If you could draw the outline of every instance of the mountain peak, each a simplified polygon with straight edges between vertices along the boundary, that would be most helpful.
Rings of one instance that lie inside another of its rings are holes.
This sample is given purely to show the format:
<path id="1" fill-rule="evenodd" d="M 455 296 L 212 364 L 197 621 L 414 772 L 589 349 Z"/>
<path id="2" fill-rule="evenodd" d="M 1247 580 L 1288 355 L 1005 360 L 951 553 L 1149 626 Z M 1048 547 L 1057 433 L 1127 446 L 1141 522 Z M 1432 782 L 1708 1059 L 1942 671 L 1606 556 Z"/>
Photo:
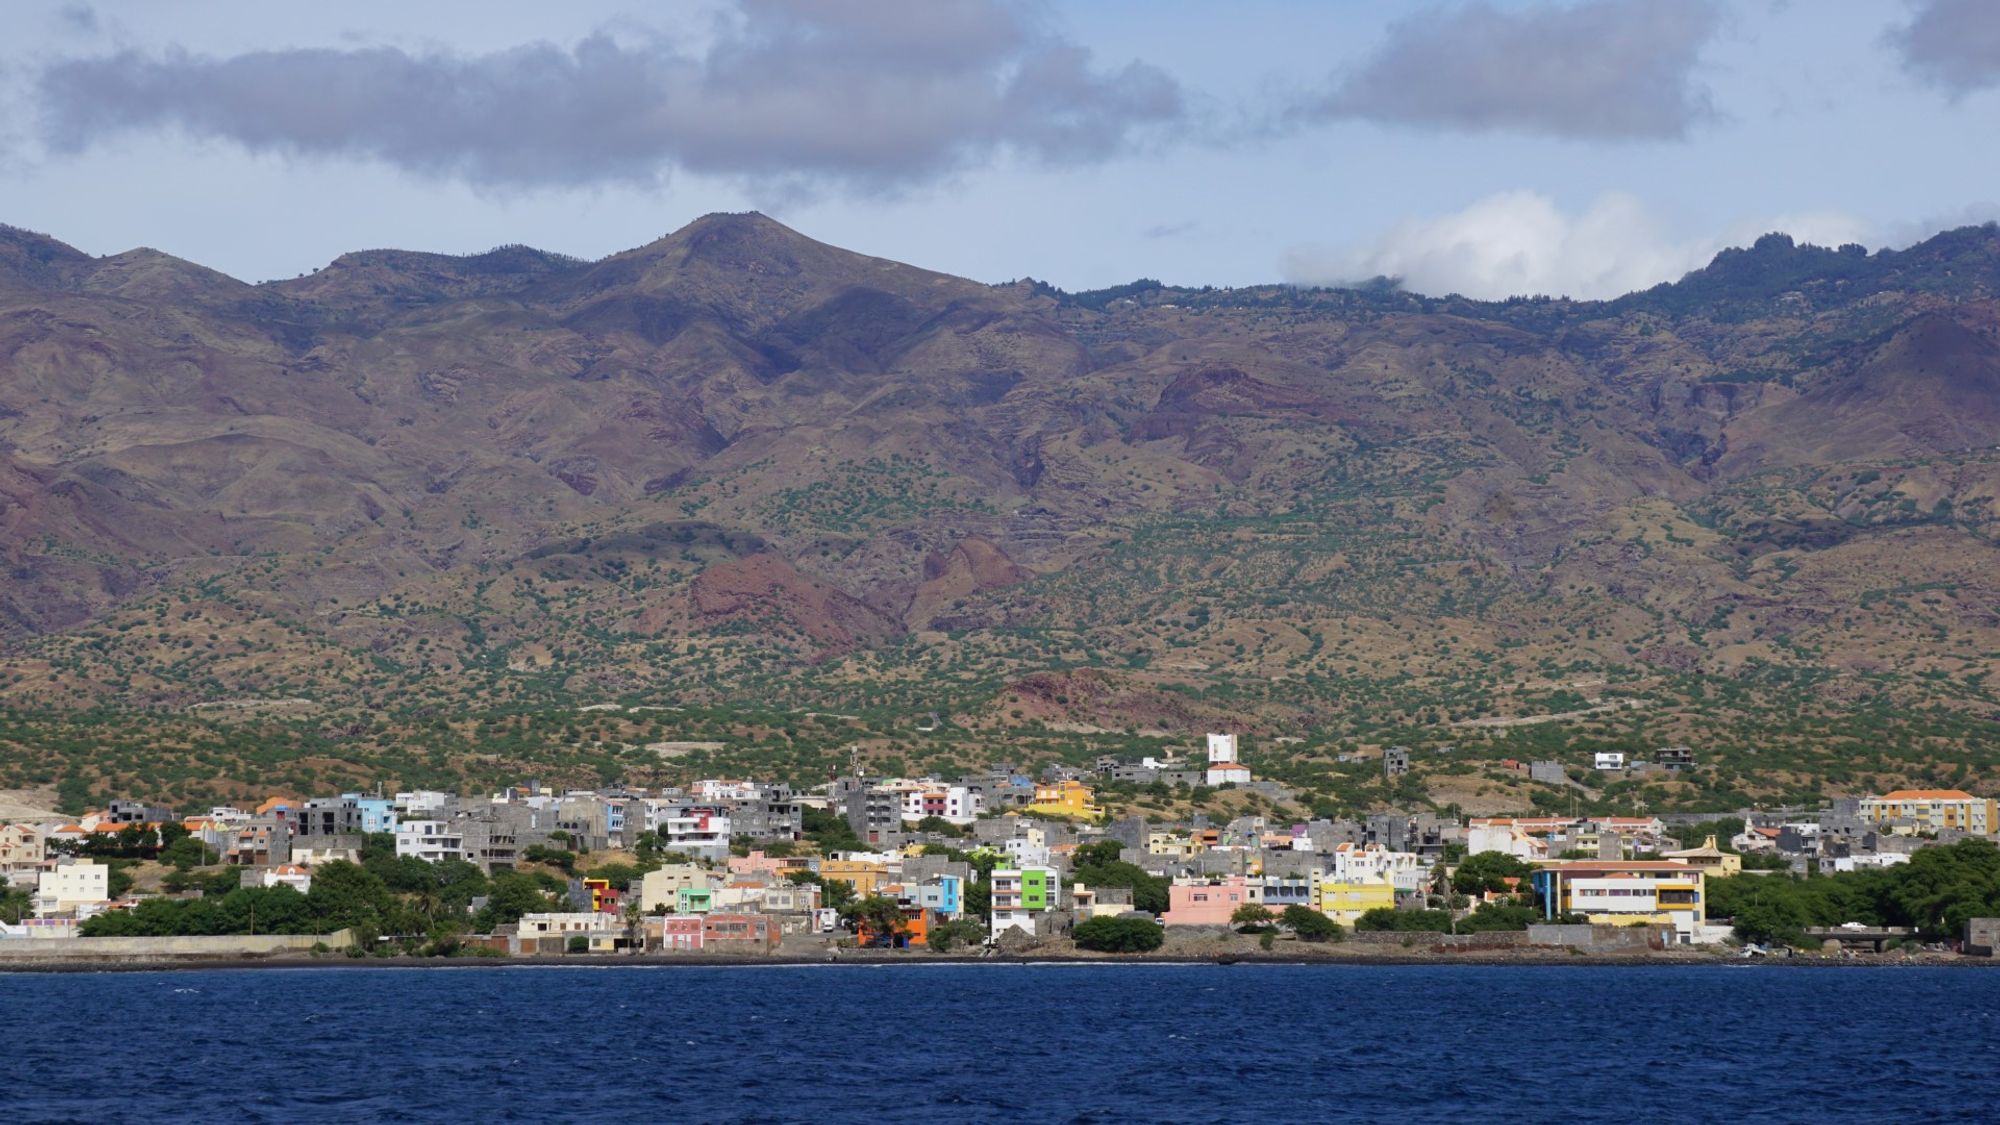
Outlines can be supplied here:
<path id="1" fill-rule="evenodd" d="M 57 239 L 21 228 L 0 224 L 0 280 L 38 287 L 50 287 L 64 283 L 74 270 L 87 267 L 93 261 L 89 255 Z"/>

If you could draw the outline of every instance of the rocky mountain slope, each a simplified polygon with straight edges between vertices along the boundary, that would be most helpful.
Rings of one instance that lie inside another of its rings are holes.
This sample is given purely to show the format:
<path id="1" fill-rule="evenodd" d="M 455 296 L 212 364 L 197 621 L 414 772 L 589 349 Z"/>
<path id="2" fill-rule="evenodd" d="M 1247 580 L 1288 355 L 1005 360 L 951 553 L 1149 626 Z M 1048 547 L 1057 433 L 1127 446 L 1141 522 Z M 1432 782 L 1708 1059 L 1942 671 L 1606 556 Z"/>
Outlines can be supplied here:
<path id="1" fill-rule="evenodd" d="M 2000 231 L 1967 227 L 1898 253 L 1802 247 L 1773 235 L 1675 283 L 1608 303 L 1427 299 L 1393 290 L 1185 290 L 1151 284 L 1072 295 L 1029 281 L 994 287 L 831 248 L 756 215 L 712 215 L 646 246 L 593 263 L 513 246 L 469 258 L 369 250 L 294 280 L 252 286 L 148 249 L 97 259 L 30 232 L 0 228 L 0 698 L 16 709 L 170 708 L 299 697 L 329 708 L 553 706 L 607 699 L 940 711 L 969 726 L 1235 726 L 1351 737 L 1373 715 L 1453 738 L 1451 722 L 1547 710 L 1572 681 L 1656 694 L 1649 736 L 1669 737 L 1720 712 L 1694 705 L 1706 682 L 1803 684 L 1787 715 L 1866 701 L 1970 724 L 1935 736 L 1978 771 L 1999 705 L 1986 683 L 2000 657 Z"/>

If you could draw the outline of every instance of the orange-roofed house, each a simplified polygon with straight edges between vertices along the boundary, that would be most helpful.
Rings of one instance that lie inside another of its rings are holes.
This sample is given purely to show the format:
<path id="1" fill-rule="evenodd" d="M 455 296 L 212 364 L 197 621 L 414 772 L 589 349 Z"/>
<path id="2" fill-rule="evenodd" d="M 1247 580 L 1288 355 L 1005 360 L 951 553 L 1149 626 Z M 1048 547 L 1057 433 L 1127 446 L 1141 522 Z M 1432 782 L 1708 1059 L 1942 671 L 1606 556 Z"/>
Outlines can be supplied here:
<path id="1" fill-rule="evenodd" d="M 1892 831 L 1925 831 L 1956 830 L 1978 835 L 1990 835 L 2000 822 L 1994 799 L 1976 797 L 1964 791 L 1943 789 L 1909 789 L 1890 792 L 1878 797 L 1863 798 L 1859 803 L 1859 814 L 1862 819 L 1878 825 L 1897 820 L 1911 821 L 1914 827 L 1891 826 Z"/>
<path id="2" fill-rule="evenodd" d="M 50 830 L 44 838 L 45 843 L 77 843 L 89 838 L 89 830 L 80 823 L 69 823 Z"/>
<path id="3" fill-rule="evenodd" d="M 312 881 L 310 872 L 306 867 L 296 864 L 286 864 L 264 870 L 260 875 L 261 885 L 267 888 L 283 885 L 289 886 L 303 894 L 310 891 Z"/>

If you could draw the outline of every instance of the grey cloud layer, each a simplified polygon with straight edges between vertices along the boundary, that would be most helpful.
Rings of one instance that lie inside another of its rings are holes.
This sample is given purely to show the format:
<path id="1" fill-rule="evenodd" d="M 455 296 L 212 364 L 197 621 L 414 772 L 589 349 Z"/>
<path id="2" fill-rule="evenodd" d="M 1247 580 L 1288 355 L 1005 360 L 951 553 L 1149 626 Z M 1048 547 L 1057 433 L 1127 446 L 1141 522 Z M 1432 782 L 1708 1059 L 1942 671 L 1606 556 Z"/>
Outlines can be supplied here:
<path id="1" fill-rule="evenodd" d="M 1909 23 L 1891 33 L 1890 41 L 1900 53 L 1905 67 L 1917 76 L 1957 97 L 2000 84 L 2000 7 L 1991 0 L 1928 0 L 1917 5 Z"/>
<path id="2" fill-rule="evenodd" d="M 1357 69 L 1338 77 L 1329 90 L 1297 108 L 1294 117 L 1310 120 L 1355 119 L 1473 131 L 1503 130 L 1591 140 L 1678 139 L 1714 114 L 1704 90 L 1692 79 L 1697 56 L 1717 28 L 1718 14 L 1710 0 L 1592 0 L 1582 4 L 1502 10 L 1483 2 L 1432 10 L 1392 25 L 1385 45 Z"/>
<path id="3" fill-rule="evenodd" d="M 1090 51 L 1041 32 L 1022 9 L 993 0 L 913 0 L 852 4 L 829 0 L 740 0 L 738 17 L 700 57 L 660 40 L 634 44 L 598 34 L 568 48 L 543 43 L 487 55 L 414 54 L 395 48 L 270 50 L 224 58 L 131 52 L 59 63 L 39 80 L 45 140 L 57 151 L 76 151 L 119 132 L 170 127 L 238 143 L 252 150 L 378 159 L 418 173 L 504 186 L 575 186 L 607 181 L 654 182 L 673 169 L 773 181 L 831 181 L 869 190 L 905 187 L 1003 151 L 1058 165 L 1104 159 L 1184 114 L 1182 91 L 1168 75 L 1140 62 L 1109 71 L 1094 66 Z"/>

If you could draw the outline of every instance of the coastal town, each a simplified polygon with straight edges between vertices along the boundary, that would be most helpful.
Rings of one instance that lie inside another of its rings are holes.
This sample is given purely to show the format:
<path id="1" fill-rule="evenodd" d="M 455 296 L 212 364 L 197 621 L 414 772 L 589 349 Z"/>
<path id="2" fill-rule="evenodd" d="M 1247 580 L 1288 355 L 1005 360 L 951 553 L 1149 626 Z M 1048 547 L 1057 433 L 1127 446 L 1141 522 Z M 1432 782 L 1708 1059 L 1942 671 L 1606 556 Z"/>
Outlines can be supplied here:
<path id="1" fill-rule="evenodd" d="M 1107 813 L 1093 786 L 1109 779 L 1275 790 L 1245 766 L 1236 734 L 1212 734 L 1183 757 L 1023 771 L 1005 763 L 957 779 L 840 777 L 810 791 L 752 779 L 702 779 L 683 787 L 555 790 L 530 782 L 481 796 L 428 791 L 287 796 L 190 812 L 125 799 L 71 820 L 0 825 L 0 966 L 70 960 L 283 955 L 576 956 L 606 955 L 841 956 L 844 952 L 1108 954 L 1347 946 L 1441 953 L 1547 949 L 1643 956 L 1670 952 L 1876 954 L 1897 948 L 1989 956 L 1999 926 L 1981 893 L 1898 913 L 1898 871 L 1947 864 L 1991 870 L 1996 802 L 1956 790 L 1905 790 L 1832 802 L 1822 809 L 1613 816 L 1466 817 L 1384 810 L 1349 819 L 1282 820 L 1261 814 L 1167 823 Z M 1838 917 L 1812 905 L 1843 898 L 1777 893 L 1845 879 L 1879 902 Z M 1673 746 L 1655 755 L 1662 769 L 1691 760 L 1692 750 Z"/>

